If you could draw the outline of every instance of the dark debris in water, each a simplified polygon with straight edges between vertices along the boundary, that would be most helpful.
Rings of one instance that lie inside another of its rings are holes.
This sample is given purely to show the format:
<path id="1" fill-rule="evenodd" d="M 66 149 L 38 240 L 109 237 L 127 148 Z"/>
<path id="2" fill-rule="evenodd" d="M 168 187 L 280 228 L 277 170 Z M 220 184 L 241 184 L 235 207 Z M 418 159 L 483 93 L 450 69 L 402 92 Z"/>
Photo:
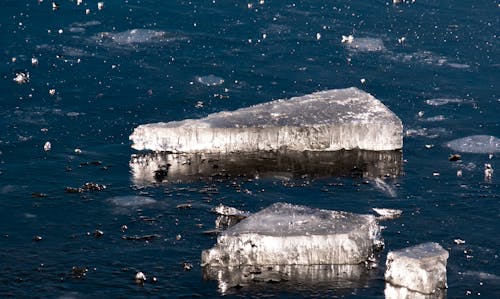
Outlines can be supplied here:
<path id="1" fill-rule="evenodd" d="M 83 185 L 83 186 L 77 188 L 73 187 L 66 187 L 65 190 L 68 193 L 82 193 L 88 191 L 102 191 L 106 189 L 106 186 L 104 185 L 99 184 L 90 182 L 88 182 Z"/>
<path id="2" fill-rule="evenodd" d="M 148 234 L 150 235 L 146 235 L 138 236 L 137 235 L 131 236 L 123 235 L 122 238 L 123 240 L 142 241 L 150 241 L 154 239 L 159 238 L 162 236 L 158 234 Z"/>

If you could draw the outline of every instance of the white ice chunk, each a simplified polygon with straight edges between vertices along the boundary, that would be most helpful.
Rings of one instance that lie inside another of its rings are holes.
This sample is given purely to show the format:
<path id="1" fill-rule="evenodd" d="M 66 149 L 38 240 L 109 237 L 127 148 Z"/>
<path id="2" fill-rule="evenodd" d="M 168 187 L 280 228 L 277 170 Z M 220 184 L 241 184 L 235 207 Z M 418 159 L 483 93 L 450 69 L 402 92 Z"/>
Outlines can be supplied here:
<path id="1" fill-rule="evenodd" d="M 282 150 L 309 151 L 329 151 L 359 149 L 379 151 L 399 149 L 403 146 L 402 131 L 402 124 L 399 118 L 378 100 L 369 94 L 356 88 L 323 91 L 287 100 L 278 100 L 241 109 L 231 112 L 223 112 L 211 114 L 204 118 L 195 120 L 190 119 L 165 123 L 152 123 L 138 126 L 129 138 L 133 143 L 132 148 L 139 150 L 146 149 L 156 151 L 217 153 L 222 152 L 248 152 Z"/>
<path id="2" fill-rule="evenodd" d="M 500 139 L 494 136 L 482 135 L 474 135 L 470 136 L 453 140 L 445 144 L 453 150 L 460 152 L 471 153 L 476 153 L 491 154 L 500 152 Z"/>
<path id="3" fill-rule="evenodd" d="M 372 210 L 376 212 L 379 215 L 378 220 L 386 220 L 399 218 L 402 214 L 402 210 L 395 209 L 379 208 L 372 208 Z"/>
<path id="4" fill-rule="evenodd" d="M 406 248 L 396 251 L 389 252 L 387 256 L 385 278 L 386 281 L 393 285 L 404 287 L 410 290 L 426 294 L 431 294 L 435 292 L 439 289 L 443 289 L 447 288 L 446 266 L 449 253 L 437 243 L 429 242 Z"/>
<path id="5" fill-rule="evenodd" d="M 336 264 L 358 264 L 366 261 L 373 256 L 374 247 L 381 246 L 383 242 L 380 237 L 380 228 L 377 221 L 373 215 L 362 215 L 343 212 L 324 210 L 282 203 L 275 203 L 269 207 L 251 215 L 222 233 L 218 238 L 216 247 L 202 252 L 202 266 L 220 266 L 224 267 L 239 266 L 284 265 L 313 265 Z"/>

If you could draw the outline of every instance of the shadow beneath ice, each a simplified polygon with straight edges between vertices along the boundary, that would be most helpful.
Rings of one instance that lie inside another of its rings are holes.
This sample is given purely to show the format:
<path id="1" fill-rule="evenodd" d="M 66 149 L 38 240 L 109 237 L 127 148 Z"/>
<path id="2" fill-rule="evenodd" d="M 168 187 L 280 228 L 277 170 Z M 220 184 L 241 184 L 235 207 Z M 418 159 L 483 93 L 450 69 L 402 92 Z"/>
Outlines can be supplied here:
<path id="1" fill-rule="evenodd" d="M 203 267 L 203 278 L 205 281 L 212 280 L 217 282 L 219 292 L 223 295 L 252 292 L 250 293 L 267 293 L 277 291 L 295 292 L 312 291 L 317 292 L 334 290 L 339 293 L 348 293 L 354 289 L 356 289 L 368 287 L 369 282 L 375 275 L 375 270 L 370 270 L 363 264 L 356 265 L 280 265 L 258 266 L 224 267 Z"/>
<path id="2" fill-rule="evenodd" d="M 331 152 L 297 152 L 293 151 L 279 152 L 240 153 L 218 154 L 175 154 L 162 152 L 132 155 L 129 165 L 131 169 L 133 184 L 140 186 L 166 182 L 182 182 L 220 180 L 229 179 L 234 177 L 296 179 L 306 176 L 314 178 L 348 176 L 359 178 L 364 177 L 372 178 L 386 176 L 395 177 L 400 175 L 402 171 L 402 154 L 401 150 L 393 151 L 386 151 L 343 150 Z"/>

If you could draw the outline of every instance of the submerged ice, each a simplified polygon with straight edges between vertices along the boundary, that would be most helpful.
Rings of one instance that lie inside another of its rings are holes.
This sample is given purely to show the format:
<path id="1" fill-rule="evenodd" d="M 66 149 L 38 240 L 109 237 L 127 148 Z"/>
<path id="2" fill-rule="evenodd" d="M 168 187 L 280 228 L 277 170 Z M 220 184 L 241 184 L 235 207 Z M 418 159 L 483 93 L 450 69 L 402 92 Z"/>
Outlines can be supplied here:
<path id="1" fill-rule="evenodd" d="M 211 114 L 204 118 L 195 120 L 190 119 L 165 123 L 152 123 L 138 126 L 129 138 L 133 142 L 132 147 L 138 150 L 145 150 L 179 152 L 247 152 L 280 150 L 311 151 L 329 151 L 359 149 L 380 151 L 381 150 L 393 150 L 402 148 L 402 124 L 399 118 L 378 100 L 369 94 L 356 88 L 328 90 L 286 100 L 278 100 L 241 109 L 231 112 L 223 112 Z"/>
<path id="2" fill-rule="evenodd" d="M 373 215 L 361 215 L 344 212 L 324 210 L 282 203 L 275 203 L 269 207 L 251 215 L 222 233 L 218 238 L 216 246 L 202 252 L 202 265 L 216 267 L 279 265 L 310 265 L 357 264 L 367 261 L 373 256 L 373 252 L 376 247 L 384 245 L 380 235 L 380 228 L 377 221 Z"/>
<path id="3" fill-rule="evenodd" d="M 494 136 L 482 135 L 474 135 L 470 136 L 453 140 L 447 143 L 446 142 L 446 146 L 456 151 L 466 153 L 491 154 L 500 152 L 500 139 Z"/>

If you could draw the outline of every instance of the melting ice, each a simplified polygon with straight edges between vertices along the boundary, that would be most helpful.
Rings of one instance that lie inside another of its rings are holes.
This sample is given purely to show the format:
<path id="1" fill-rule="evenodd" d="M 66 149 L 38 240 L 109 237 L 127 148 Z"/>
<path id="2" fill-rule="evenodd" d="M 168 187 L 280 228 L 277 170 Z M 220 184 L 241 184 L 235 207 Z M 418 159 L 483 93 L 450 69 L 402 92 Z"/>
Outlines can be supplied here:
<path id="1" fill-rule="evenodd" d="M 358 149 L 379 151 L 384 150 L 393 150 L 402 148 L 402 124 L 400 119 L 378 100 L 369 94 L 356 88 L 328 90 L 286 100 L 277 100 L 229 112 L 223 112 L 211 114 L 204 118 L 195 120 L 190 119 L 165 123 L 146 124 L 137 127 L 129 138 L 133 143 L 132 148 L 139 150 L 145 150 L 179 152 L 248 152 L 282 150 L 310 151 L 329 151 Z"/>
<path id="2" fill-rule="evenodd" d="M 217 245 L 211 249 L 202 252 L 202 265 L 218 267 L 276 265 L 313 265 L 336 264 L 358 264 L 366 261 L 372 257 L 374 248 L 383 244 L 380 234 L 380 228 L 377 221 L 373 215 L 362 215 L 343 212 L 324 210 L 282 203 L 275 203 L 269 207 L 251 215 L 222 233 L 217 240 Z"/>

